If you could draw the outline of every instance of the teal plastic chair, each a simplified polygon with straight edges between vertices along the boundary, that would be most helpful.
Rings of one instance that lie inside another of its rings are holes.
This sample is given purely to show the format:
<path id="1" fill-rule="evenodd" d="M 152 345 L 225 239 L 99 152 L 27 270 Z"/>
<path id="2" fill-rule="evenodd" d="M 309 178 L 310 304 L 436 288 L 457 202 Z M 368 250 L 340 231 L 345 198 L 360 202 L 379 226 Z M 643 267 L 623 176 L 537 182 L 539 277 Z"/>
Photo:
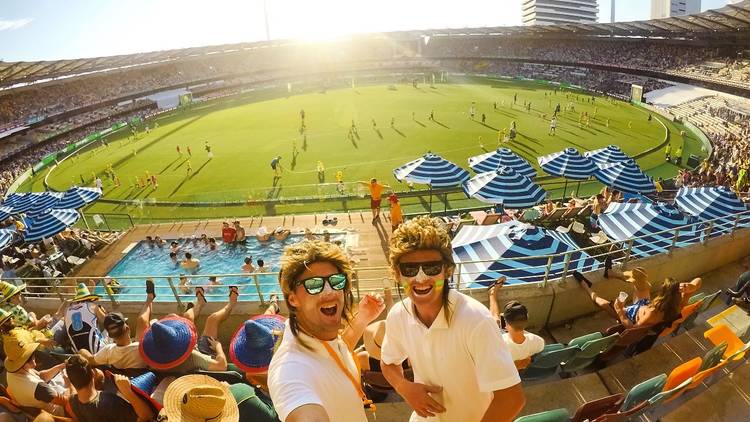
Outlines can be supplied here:
<path id="1" fill-rule="evenodd" d="M 524 369 L 520 373 L 522 380 L 534 380 L 546 378 L 556 374 L 561 363 L 568 361 L 574 356 L 579 349 L 577 346 L 567 346 L 556 344 L 547 345 L 541 352 L 533 356 L 531 363 Z"/>
<path id="2" fill-rule="evenodd" d="M 619 412 L 624 413 L 649 400 L 662 391 L 667 379 L 667 374 L 660 374 L 633 387 L 627 394 L 620 408 Z"/>
<path id="3" fill-rule="evenodd" d="M 700 296 L 697 300 L 702 300 L 702 304 L 698 308 L 698 309 L 686 318 L 681 324 L 681 328 L 684 328 L 686 331 L 691 329 L 695 326 L 695 322 L 698 316 L 709 308 L 717 297 L 721 294 L 721 290 L 720 290 L 707 296 L 701 293 L 695 295 L 690 299 L 690 303 L 694 303 L 693 298 Z"/>
<path id="4" fill-rule="evenodd" d="M 711 368 L 719 364 L 728 346 L 728 343 L 724 341 L 717 345 L 712 349 L 710 350 L 704 355 L 703 360 L 698 372 L 702 372 L 703 371 Z"/>
<path id="5" fill-rule="evenodd" d="M 538 413 L 517 418 L 514 422 L 570 422 L 571 418 L 566 408 L 561 408 L 554 410 Z"/>
<path id="6" fill-rule="evenodd" d="M 572 340 L 568 346 L 578 346 L 579 350 L 571 359 L 563 363 L 561 367 L 563 372 L 570 373 L 581 370 L 591 365 L 601 354 L 605 353 L 611 349 L 619 339 L 619 334 L 613 334 L 604 338 L 601 333 L 594 333 Z"/>
<path id="7" fill-rule="evenodd" d="M 655 395 L 647 401 L 649 402 L 649 407 L 657 406 L 670 399 L 680 393 L 684 390 L 692 383 L 693 379 L 691 377 L 672 389 L 671 390 L 663 391 Z"/>
<path id="8" fill-rule="evenodd" d="M 697 293 L 690 297 L 688 304 L 692 304 L 705 297 L 705 294 L 703 293 Z"/>

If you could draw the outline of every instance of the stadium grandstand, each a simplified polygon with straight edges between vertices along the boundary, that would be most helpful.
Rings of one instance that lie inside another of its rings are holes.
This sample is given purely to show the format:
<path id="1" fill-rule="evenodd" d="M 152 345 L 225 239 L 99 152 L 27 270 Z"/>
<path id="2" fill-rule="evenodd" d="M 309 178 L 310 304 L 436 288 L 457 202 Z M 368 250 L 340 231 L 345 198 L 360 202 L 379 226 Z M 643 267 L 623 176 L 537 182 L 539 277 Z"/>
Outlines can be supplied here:
<path id="1" fill-rule="evenodd" d="M 750 412 L 750 180 L 750 0 L 691 15 L 631 22 L 435 29 L 359 34 L 328 41 L 268 40 L 69 60 L 0 62 L 0 326 L 3 357 L 0 379 L 0 421 L 189 420 L 220 421 L 404 421 L 408 420 L 552 422 L 575 421 L 746 421 Z"/>

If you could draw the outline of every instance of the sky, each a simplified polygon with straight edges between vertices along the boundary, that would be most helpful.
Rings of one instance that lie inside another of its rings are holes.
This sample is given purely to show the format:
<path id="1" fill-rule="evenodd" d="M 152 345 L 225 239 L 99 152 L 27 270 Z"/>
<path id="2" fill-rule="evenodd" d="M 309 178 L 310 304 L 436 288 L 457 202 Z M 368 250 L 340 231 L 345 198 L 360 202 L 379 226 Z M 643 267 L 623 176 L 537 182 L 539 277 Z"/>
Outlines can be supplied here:
<path id="1" fill-rule="evenodd" d="M 264 0 L 0 0 L 0 61 L 33 61 L 105 56 L 209 45 L 265 40 Z M 316 41 L 353 33 L 419 29 L 520 25 L 520 0 L 266 0 L 270 38 L 290 38 Z M 650 12 L 650 0 L 617 0 L 616 21 L 648 20 Z M 610 18 L 610 0 L 599 0 L 599 21 L 608 22 Z M 728 0 L 702 0 L 702 10 L 723 7 Z"/>

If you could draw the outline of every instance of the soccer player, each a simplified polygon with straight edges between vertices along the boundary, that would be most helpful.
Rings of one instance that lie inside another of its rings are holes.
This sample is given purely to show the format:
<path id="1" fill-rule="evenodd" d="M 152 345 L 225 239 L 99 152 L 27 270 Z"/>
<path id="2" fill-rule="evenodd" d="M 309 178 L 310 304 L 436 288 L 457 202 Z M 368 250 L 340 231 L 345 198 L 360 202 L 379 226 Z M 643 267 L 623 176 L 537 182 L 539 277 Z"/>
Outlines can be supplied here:
<path id="1" fill-rule="evenodd" d="M 429 115 L 429 120 L 434 120 L 432 121 L 436 120 L 434 118 L 434 110 L 431 110 L 430 114 Z"/>
<path id="2" fill-rule="evenodd" d="M 484 112 L 483 114 L 482 112 L 481 117 L 482 124 L 485 124 L 486 120 L 486 116 Z"/>
<path id="3" fill-rule="evenodd" d="M 181 153 L 181 149 L 179 145 L 177 145 L 176 148 L 176 150 L 179 156 L 180 155 L 181 157 L 182 151 Z"/>
<path id="4" fill-rule="evenodd" d="M 555 117 L 553 117 L 550 122 L 549 135 L 554 136 L 556 132 L 556 126 L 557 122 Z"/>
<path id="5" fill-rule="evenodd" d="M 274 172 L 274 176 L 276 177 L 280 177 L 283 171 L 280 161 L 282 157 L 281 156 L 277 156 L 271 160 L 271 167 Z"/>
<path id="6" fill-rule="evenodd" d="M 187 166 L 187 173 L 188 177 L 190 175 L 192 171 L 192 167 L 191 162 L 189 159 L 186 164 Z"/>
<path id="7" fill-rule="evenodd" d="M 391 119 L 390 126 L 393 128 L 395 125 L 395 117 L 392 117 Z"/>
<path id="8" fill-rule="evenodd" d="M 671 144 L 669 143 L 668 142 L 665 148 L 665 160 L 666 162 L 670 162 L 671 160 Z"/>
<path id="9" fill-rule="evenodd" d="M 192 157 L 192 152 L 190 146 L 187 146 L 187 151 L 189 156 Z"/>
<path id="10" fill-rule="evenodd" d="M 373 129 L 377 129 L 377 124 L 374 118 L 372 118 L 372 123 Z"/>

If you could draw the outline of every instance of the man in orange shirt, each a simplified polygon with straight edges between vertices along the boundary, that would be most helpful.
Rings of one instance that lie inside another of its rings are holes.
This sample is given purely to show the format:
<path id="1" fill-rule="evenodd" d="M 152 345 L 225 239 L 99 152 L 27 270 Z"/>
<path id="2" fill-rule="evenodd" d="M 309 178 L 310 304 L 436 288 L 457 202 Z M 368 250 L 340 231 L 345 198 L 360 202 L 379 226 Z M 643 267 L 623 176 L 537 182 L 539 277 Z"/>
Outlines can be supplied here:
<path id="1" fill-rule="evenodd" d="M 384 188 L 390 188 L 390 186 L 378 183 L 376 178 L 372 178 L 369 183 L 363 181 L 357 182 L 368 186 L 370 192 L 371 198 L 371 208 L 373 216 L 373 225 L 380 217 L 380 211 L 382 195 Z"/>
<path id="2" fill-rule="evenodd" d="M 392 231 L 395 231 L 403 222 L 403 217 L 400 204 L 398 198 L 395 193 L 391 193 L 389 197 L 389 201 L 391 206 L 390 211 L 391 223 L 392 227 Z"/>

